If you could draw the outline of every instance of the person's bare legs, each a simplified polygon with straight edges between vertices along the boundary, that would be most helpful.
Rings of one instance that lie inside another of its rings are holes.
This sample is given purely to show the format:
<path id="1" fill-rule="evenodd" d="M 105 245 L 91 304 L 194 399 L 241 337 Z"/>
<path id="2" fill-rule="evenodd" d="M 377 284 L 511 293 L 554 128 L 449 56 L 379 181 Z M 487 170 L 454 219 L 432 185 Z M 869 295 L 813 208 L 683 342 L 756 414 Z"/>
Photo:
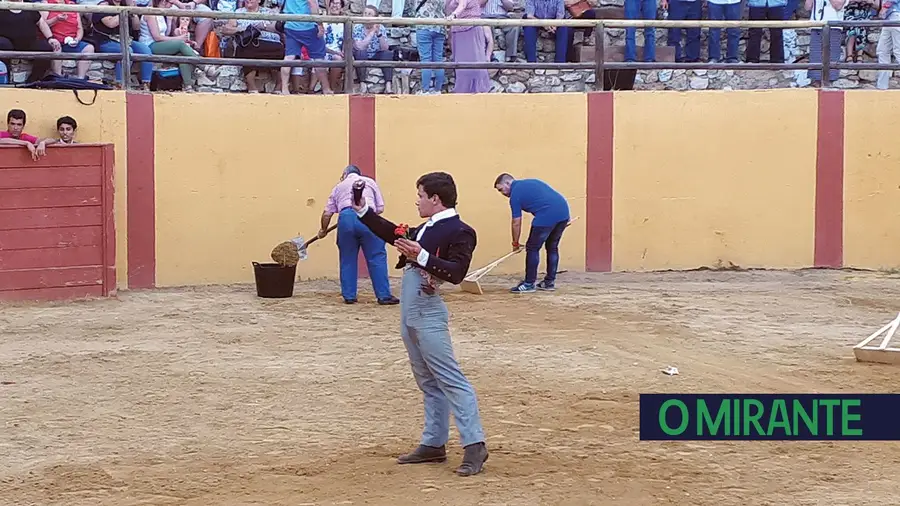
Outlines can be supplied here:
<path id="1" fill-rule="evenodd" d="M 77 62 L 76 69 L 76 76 L 81 79 L 85 79 L 88 71 L 89 71 L 92 62 L 88 60 L 81 60 Z M 91 54 L 95 53 L 95 49 L 92 44 L 88 44 L 81 52 L 83 54 Z"/>
<path id="2" fill-rule="evenodd" d="M 281 72 L 281 95 L 290 95 L 289 80 L 291 73 L 292 67 L 282 67 Z M 297 58 L 293 55 L 286 55 L 284 59 L 286 61 L 291 61 Z"/>
<path id="3" fill-rule="evenodd" d="M 339 89 L 341 88 L 341 81 L 342 77 L 343 69 L 333 67 L 328 70 L 329 78 L 329 82 L 331 86 L 332 90 Z"/>
<path id="4" fill-rule="evenodd" d="M 206 18 L 201 21 L 197 22 L 195 28 L 195 41 L 200 48 L 204 48 L 205 41 L 209 33 L 212 29 L 214 20 L 210 18 Z"/>
<path id="5" fill-rule="evenodd" d="M 245 79 L 247 87 L 248 93 L 258 93 L 259 91 L 257 80 L 257 70 L 253 70 L 245 73 Z"/>
<path id="6" fill-rule="evenodd" d="M 330 82 L 328 78 L 328 68 L 314 68 L 314 74 L 317 79 L 322 86 L 322 90 L 323 94 L 329 95 L 334 94 Z"/>

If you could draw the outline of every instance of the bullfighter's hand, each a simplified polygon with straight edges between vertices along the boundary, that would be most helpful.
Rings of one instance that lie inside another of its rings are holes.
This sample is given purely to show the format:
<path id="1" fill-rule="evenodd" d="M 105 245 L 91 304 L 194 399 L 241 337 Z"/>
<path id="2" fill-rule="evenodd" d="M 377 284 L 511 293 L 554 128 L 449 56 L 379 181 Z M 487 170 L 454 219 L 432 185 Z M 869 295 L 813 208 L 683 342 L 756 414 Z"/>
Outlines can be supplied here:
<path id="1" fill-rule="evenodd" d="M 417 258 L 418 254 L 422 249 L 421 245 L 417 242 L 402 238 L 400 238 L 395 240 L 394 245 L 398 250 L 402 254 L 408 258 L 413 259 Z"/>

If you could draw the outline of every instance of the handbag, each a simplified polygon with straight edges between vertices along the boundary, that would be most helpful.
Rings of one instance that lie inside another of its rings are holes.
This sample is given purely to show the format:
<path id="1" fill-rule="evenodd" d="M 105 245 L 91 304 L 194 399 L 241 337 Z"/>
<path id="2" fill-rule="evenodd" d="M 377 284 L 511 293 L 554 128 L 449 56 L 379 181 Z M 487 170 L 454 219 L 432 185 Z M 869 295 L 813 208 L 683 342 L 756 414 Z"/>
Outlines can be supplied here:
<path id="1" fill-rule="evenodd" d="M 259 40 L 261 36 L 261 31 L 255 26 L 251 24 L 247 26 L 244 30 L 236 34 L 234 39 L 239 46 L 245 48 L 252 45 L 257 46 L 259 45 Z"/>
<path id="2" fill-rule="evenodd" d="M 579 18 L 582 14 L 588 10 L 592 9 L 592 7 L 588 0 L 579 0 L 578 2 L 572 5 L 565 6 L 573 18 Z"/>

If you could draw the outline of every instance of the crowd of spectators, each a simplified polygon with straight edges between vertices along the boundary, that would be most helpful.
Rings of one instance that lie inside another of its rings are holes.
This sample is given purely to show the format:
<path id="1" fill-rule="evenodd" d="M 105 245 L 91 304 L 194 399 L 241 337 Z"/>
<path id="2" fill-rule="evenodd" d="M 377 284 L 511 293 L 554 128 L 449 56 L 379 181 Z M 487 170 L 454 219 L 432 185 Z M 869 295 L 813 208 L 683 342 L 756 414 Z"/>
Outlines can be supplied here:
<path id="1" fill-rule="evenodd" d="M 127 29 L 131 36 L 128 47 L 132 53 L 143 54 L 289 60 L 342 61 L 345 55 L 343 24 L 198 18 L 197 11 L 341 15 L 349 12 L 343 0 L 272 0 L 39 0 L 56 4 L 99 4 L 149 6 L 171 10 L 171 16 L 131 15 Z M 0 10 L 0 49 L 68 53 L 120 53 L 119 15 Z M 590 0 L 394 0 L 394 15 L 422 19 L 524 18 L 556 19 L 596 19 L 599 15 Z M 414 27 L 417 58 L 424 62 L 442 62 L 449 58 L 456 62 L 496 62 L 494 32 L 490 27 L 418 25 Z M 578 46 L 592 46 L 592 29 L 510 27 L 497 30 L 506 61 L 519 61 L 520 32 L 525 61 L 537 62 L 540 32 L 555 41 L 554 62 L 580 61 Z M 257 78 L 266 73 L 275 73 L 277 93 L 299 92 L 299 78 L 309 73 L 309 91 L 320 87 L 323 94 L 343 91 L 343 68 L 256 67 L 249 65 L 242 68 L 249 93 L 261 92 Z M 804 0 L 802 5 L 810 20 L 900 19 L 900 4 L 895 0 Z M 627 19 L 655 19 L 661 15 L 671 20 L 700 20 L 703 0 L 624 0 L 624 14 Z M 376 23 L 354 24 L 350 47 L 356 60 L 392 61 L 399 58 L 399 48 L 391 44 L 385 26 Z M 832 60 L 857 60 L 859 52 L 865 50 L 870 28 L 861 27 L 844 29 L 832 28 L 830 53 Z M 750 20 L 787 20 L 797 16 L 802 0 L 746 0 Z M 722 29 L 710 28 L 708 40 L 708 62 L 741 62 L 739 51 L 740 29 L 727 28 L 723 53 Z M 676 62 L 701 62 L 700 28 L 668 29 L 668 46 L 674 46 Z M 456 70 L 453 92 L 480 93 L 491 90 L 488 70 Z M 743 0 L 706 0 L 709 20 L 740 20 L 743 15 Z M 213 79 L 219 71 L 216 66 L 182 64 L 177 71 L 178 87 L 191 92 L 201 74 Z M 882 29 L 876 51 L 879 62 L 890 63 L 892 54 L 900 59 L 900 28 Z M 422 69 L 421 93 L 439 93 L 445 89 L 445 71 Z M 781 28 L 770 28 L 769 62 L 778 63 L 785 61 L 785 37 Z M 760 62 L 763 29 L 750 29 L 743 62 Z M 34 60 L 29 81 L 41 79 L 47 72 L 61 73 L 61 60 Z M 656 61 L 656 29 L 644 29 L 642 62 Z M 822 62 L 822 30 L 813 29 L 810 38 L 810 63 Z M 137 65 L 139 86 L 148 90 L 154 78 L 154 64 L 143 61 Z M 626 29 L 625 61 L 638 61 L 636 28 Z M 79 61 L 74 77 L 87 80 L 89 61 Z M 362 15 L 373 18 L 379 15 L 377 0 L 370 0 Z M 887 89 L 891 71 L 880 71 L 876 86 Z M 381 68 L 386 83 L 385 91 L 391 94 L 393 69 Z M 115 69 L 116 84 L 123 82 L 123 70 L 118 62 Z M 358 68 L 357 83 L 365 79 L 366 68 Z M 822 80 L 819 71 L 808 72 L 813 82 Z"/>
<path id="2" fill-rule="evenodd" d="M 50 145 L 64 146 L 76 144 L 75 136 L 78 126 L 76 120 L 69 116 L 64 116 L 57 119 L 56 126 L 56 135 L 46 138 L 41 138 L 25 132 L 27 117 L 25 111 L 18 109 L 11 109 L 7 115 L 7 129 L 0 132 L 0 145 L 15 146 L 21 146 L 26 148 L 34 161 L 46 154 L 46 147 Z"/>

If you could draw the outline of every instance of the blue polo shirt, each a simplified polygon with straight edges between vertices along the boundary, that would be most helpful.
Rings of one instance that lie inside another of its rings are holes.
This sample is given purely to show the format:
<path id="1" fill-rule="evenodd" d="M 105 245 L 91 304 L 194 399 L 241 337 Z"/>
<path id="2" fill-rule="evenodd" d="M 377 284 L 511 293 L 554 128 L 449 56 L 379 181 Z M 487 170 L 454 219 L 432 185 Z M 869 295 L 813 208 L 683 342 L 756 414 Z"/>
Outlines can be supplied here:
<path id="1" fill-rule="evenodd" d="M 562 221 L 568 221 L 570 217 L 569 207 L 565 197 L 544 182 L 538 179 L 513 180 L 510 191 L 510 205 L 513 218 L 520 218 L 523 210 L 533 215 L 532 226 L 552 226 Z"/>
<path id="2" fill-rule="evenodd" d="M 285 14 L 307 15 L 311 14 L 311 12 L 308 0 L 286 0 L 284 5 L 283 12 Z M 294 31 L 303 31 L 317 28 L 317 24 L 309 22 L 290 21 L 285 23 L 285 28 Z"/>

